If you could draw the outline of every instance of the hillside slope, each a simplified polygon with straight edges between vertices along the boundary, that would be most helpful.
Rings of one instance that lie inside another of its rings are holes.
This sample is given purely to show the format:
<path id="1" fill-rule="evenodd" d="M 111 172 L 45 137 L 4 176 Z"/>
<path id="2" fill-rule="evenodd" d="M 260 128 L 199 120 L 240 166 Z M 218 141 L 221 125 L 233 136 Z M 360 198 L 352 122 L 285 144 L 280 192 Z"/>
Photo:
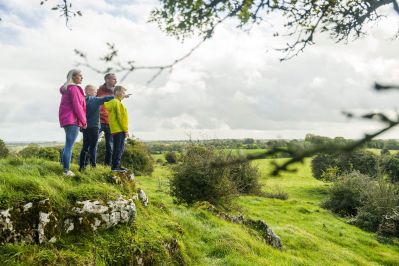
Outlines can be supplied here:
<path id="1" fill-rule="evenodd" d="M 284 174 L 280 177 L 270 177 L 270 160 L 259 160 L 254 163 L 259 165 L 262 173 L 262 183 L 265 191 L 283 190 L 289 194 L 288 200 L 273 199 L 255 196 L 243 196 L 237 199 L 230 210 L 225 211 L 235 215 L 240 213 L 249 218 L 264 220 L 280 237 L 284 246 L 281 251 L 264 243 L 259 234 L 245 226 L 222 220 L 203 208 L 203 203 L 191 207 L 174 204 L 168 193 L 168 178 L 170 172 L 167 166 L 158 165 L 152 177 L 140 176 L 136 178 L 136 187 L 143 188 L 150 200 L 148 208 L 137 204 L 137 217 L 133 224 L 118 226 L 110 230 L 65 237 L 53 244 L 38 245 L 16 244 L 8 244 L 0 246 L 0 260 L 6 265 L 146 265 L 399 265 L 399 242 L 396 238 L 389 245 L 377 242 L 375 234 L 365 232 L 354 226 L 347 224 L 345 220 L 320 207 L 320 203 L 325 199 L 328 185 L 311 177 L 309 162 L 300 167 L 300 172 L 293 174 Z M 1 209 L 18 201 L 47 197 L 54 201 L 56 205 L 61 207 L 70 204 L 71 200 L 92 198 L 109 199 L 119 195 L 132 193 L 129 189 L 107 183 L 105 179 L 109 171 L 101 167 L 79 176 L 73 181 L 63 178 L 57 163 L 34 159 L 28 160 L 5 159 L 0 161 L 0 197 Z"/>

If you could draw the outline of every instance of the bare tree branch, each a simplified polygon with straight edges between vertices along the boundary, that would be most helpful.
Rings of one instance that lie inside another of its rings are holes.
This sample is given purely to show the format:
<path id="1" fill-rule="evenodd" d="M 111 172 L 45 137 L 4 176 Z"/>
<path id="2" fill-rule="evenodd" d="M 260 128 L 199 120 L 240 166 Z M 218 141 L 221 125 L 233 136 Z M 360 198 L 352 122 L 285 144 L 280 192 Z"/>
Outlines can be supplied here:
<path id="1" fill-rule="evenodd" d="M 95 67 L 89 62 L 87 55 L 79 50 L 75 49 L 75 54 L 76 54 L 85 61 L 83 62 L 78 62 L 76 66 L 83 66 L 88 68 L 98 73 L 104 74 L 110 72 L 119 73 L 123 73 L 121 80 L 122 83 L 133 71 L 140 70 L 152 70 L 156 71 L 150 78 L 147 82 L 148 85 L 153 82 L 157 78 L 166 70 L 172 71 L 175 66 L 183 61 L 189 57 L 205 42 L 210 39 L 217 26 L 223 22 L 229 16 L 225 16 L 225 17 L 216 22 L 213 27 L 209 30 L 207 35 L 187 52 L 187 53 L 168 64 L 163 65 L 143 66 L 136 66 L 134 60 L 130 60 L 125 63 L 121 63 L 120 61 L 116 61 L 118 57 L 118 51 L 116 49 L 114 44 L 106 43 L 110 51 L 107 55 L 99 58 L 106 63 L 113 63 L 113 66 L 107 68 L 102 70 Z"/>

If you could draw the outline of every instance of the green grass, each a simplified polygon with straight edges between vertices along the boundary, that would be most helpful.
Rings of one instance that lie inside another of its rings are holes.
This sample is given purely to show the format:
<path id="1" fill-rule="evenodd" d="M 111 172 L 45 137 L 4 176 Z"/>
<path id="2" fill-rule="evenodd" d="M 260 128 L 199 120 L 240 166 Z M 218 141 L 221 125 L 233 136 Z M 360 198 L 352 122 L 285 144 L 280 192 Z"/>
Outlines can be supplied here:
<path id="1" fill-rule="evenodd" d="M 273 177 L 269 175 L 271 168 L 270 160 L 259 160 L 254 162 L 260 168 L 262 175 L 262 183 L 264 191 L 272 191 L 276 186 L 289 194 L 289 199 L 285 201 L 253 196 L 242 196 L 235 201 L 232 213 L 242 212 L 246 217 L 265 220 L 281 238 L 285 248 L 281 252 L 266 245 L 257 239 L 256 233 L 248 231 L 245 227 L 220 220 L 207 212 L 196 208 L 188 208 L 174 205 L 166 192 L 168 188 L 166 181 L 145 177 L 139 178 L 139 183 L 147 189 L 147 193 L 152 196 L 152 200 L 170 206 L 172 214 L 177 218 L 184 232 L 182 239 L 191 263 L 195 265 L 399 265 L 399 240 L 395 240 L 396 245 L 389 245 L 378 243 L 375 234 L 366 232 L 354 226 L 347 224 L 344 220 L 319 206 L 326 197 L 328 185 L 313 178 L 310 169 L 310 160 L 306 161 L 305 165 L 299 165 L 299 172 L 292 174 L 286 173 L 279 177 Z M 168 170 L 158 167 L 154 176 L 168 176 Z"/>
<path id="2" fill-rule="evenodd" d="M 320 207 L 327 194 L 328 185 L 311 177 L 310 160 L 299 166 L 298 173 L 285 173 L 278 177 L 273 177 L 269 175 L 272 168 L 270 160 L 258 160 L 253 163 L 258 165 L 262 173 L 261 180 L 264 191 L 282 190 L 290 195 L 287 201 L 256 196 L 242 196 L 234 201 L 232 208 L 228 211 L 232 214 L 242 213 L 248 218 L 264 220 L 281 237 L 284 247 L 281 251 L 264 244 L 258 233 L 242 225 L 231 223 L 220 219 L 198 205 L 190 207 L 183 205 L 176 205 L 168 193 L 169 189 L 168 180 L 170 173 L 168 166 L 157 165 L 152 176 L 137 176 L 137 186 L 143 188 L 149 197 L 151 203 L 146 209 L 138 204 L 137 218 L 133 225 L 120 226 L 111 230 L 81 236 L 64 238 L 59 243 L 40 246 L 33 245 L 11 244 L 0 247 L 0 260 L 6 264 L 27 265 L 31 264 L 86 265 L 96 260 L 97 265 L 127 265 L 132 254 L 138 254 L 154 265 L 177 265 L 181 264 L 194 265 L 399 265 L 399 239 L 393 239 L 393 244 L 383 244 L 377 241 L 375 234 L 366 232 L 354 226 L 347 224 L 345 220 Z M 81 175 L 79 180 L 66 180 L 60 175 L 61 170 L 57 164 L 40 160 L 24 161 L 13 166 L 11 160 L 0 160 L 0 190 L 13 188 L 8 201 L 25 199 L 16 192 L 24 187 L 16 184 L 19 177 L 21 184 L 33 182 L 32 188 L 38 188 L 40 192 L 28 192 L 29 196 L 45 193 L 61 204 L 66 204 L 65 195 L 82 195 L 79 189 L 88 193 L 86 196 L 95 195 L 96 191 L 103 197 L 102 191 L 124 192 L 119 188 L 104 182 L 102 174 L 106 175 L 106 169 L 101 169 Z M 175 238 L 178 242 L 178 252 L 172 254 L 165 246 Z M 91 185 L 96 187 L 92 190 L 88 189 Z"/>
<path id="3" fill-rule="evenodd" d="M 77 200 L 81 200 L 89 198 L 107 200 L 116 197 L 121 194 L 132 195 L 132 188 L 111 185 L 108 180 L 111 174 L 110 170 L 100 166 L 95 169 L 88 170 L 83 173 L 78 173 L 76 164 L 72 166 L 72 170 L 77 174 L 73 178 L 64 176 L 62 169 L 59 163 L 40 159 L 23 159 L 16 157 L 0 160 L 0 208 L 4 209 L 10 207 L 14 204 L 34 200 L 41 200 L 46 198 L 50 198 L 53 205 L 58 208 L 66 207 Z"/>

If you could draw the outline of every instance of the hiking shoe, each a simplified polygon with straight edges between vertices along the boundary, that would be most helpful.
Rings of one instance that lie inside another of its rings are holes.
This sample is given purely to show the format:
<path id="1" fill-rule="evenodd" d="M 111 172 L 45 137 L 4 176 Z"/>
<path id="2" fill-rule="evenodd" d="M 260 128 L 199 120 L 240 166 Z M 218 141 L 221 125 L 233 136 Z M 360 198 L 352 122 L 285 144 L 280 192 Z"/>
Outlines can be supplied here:
<path id="1" fill-rule="evenodd" d="M 110 169 L 115 172 L 125 172 L 128 170 L 125 168 L 121 167 L 118 167 Z"/>
<path id="2" fill-rule="evenodd" d="M 64 172 L 64 175 L 70 177 L 72 177 L 76 175 L 70 170 L 68 170 Z"/>

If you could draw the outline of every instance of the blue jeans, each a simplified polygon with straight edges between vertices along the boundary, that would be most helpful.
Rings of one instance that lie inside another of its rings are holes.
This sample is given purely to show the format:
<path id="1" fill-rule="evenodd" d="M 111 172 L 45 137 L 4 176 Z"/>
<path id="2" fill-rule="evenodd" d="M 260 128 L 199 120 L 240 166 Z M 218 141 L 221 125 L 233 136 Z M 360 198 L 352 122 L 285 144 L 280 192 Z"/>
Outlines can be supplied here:
<path id="1" fill-rule="evenodd" d="M 121 159 L 124 149 L 125 138 L 125 134 L 124 132 L 120 132 L 113 135 L 113 145 L 112 164 L 112 169 L 115 169 L 120 167 L 120 163 Z"/>
<path id="2" fill-rule="evenodd" d="M 105 140 L 105 153 L 104 164 L 107 165 L 111 165 L 111 161 L 113 149 L 113 138 L 110 129 L 109 124 L 105 124 L 101 123 L 101 127 L 99 131 L 99 133 L 104 132 Z"/>
<path id="3" fill-rule="evenodd" d="M 82 149 L 80 155 L 80 160 L 79 164 L 81 169 L 85 168 L 87 166 L 89 159 L 90 161 L 91 166 L 95 167 L 96 165 L 96 155 L 97 145 L 98 141 L 99 131 L 98 127 L 92 127 L 90 128 L 84 129 L 82 130 L 83 134 L 83 144 Z"/>
<path id="4" fill-rule="evenodd" d="M 72 150 L 77 137 L 79 133 L 79 127 L 75 125 L 69 125 L 64 127 L 64 129 L 66 136 L 66 140 L 64 148 L 62 152 L 62 160 L 64 171 L 68 171 L 70 168 L 70 163 L 72 154 Z"/>

